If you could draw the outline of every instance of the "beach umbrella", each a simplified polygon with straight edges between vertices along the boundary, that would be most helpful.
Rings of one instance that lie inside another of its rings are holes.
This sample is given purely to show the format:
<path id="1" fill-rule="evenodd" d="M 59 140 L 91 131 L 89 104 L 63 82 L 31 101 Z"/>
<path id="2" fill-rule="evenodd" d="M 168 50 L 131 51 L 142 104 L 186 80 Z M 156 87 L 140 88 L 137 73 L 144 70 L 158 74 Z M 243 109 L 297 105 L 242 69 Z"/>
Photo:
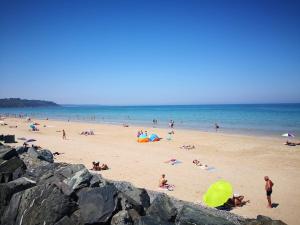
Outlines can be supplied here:
<path id="1" fill-rule="evenodd" d="M 30 139 L 25 142 L 33 142 L 37 140 L 34 139 Z"/>
<path id="2" fill-rule="evenodd" d="M 292 134 L 290 133 L 286 133 L 284 134 L 280 135 L 283 137 L 296 137 Z"/>
<path id="3" fill-rule="evenodd" d="M 216 207 L 221 206 L 228 201 L 228 199 L 232 197 L 233 193 L 232 185 L 228 182 L 224 180 L 219 180 L 210 186 L 207 191 L 203 196 L 203 202 L 208 206 L 212 207 Z"/>

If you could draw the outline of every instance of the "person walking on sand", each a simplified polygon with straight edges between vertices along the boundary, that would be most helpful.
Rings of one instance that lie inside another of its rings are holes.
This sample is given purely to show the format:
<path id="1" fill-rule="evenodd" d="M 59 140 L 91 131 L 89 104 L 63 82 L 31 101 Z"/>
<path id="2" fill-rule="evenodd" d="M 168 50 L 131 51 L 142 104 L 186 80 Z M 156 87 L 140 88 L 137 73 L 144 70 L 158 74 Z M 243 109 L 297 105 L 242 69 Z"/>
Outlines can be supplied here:
<path id="1" fill-rule="evenodd" d="M 215 125 L 215 127 L 216 133 L 220 127 L 219 126 L 216 122 Z"/>
<path id="2" fill-rule="evenodd" d="M 62 136 L 63 140 L 66 140 L 66 133 L 64 129 L 62 131 Z"/>
<path id="3" fill-rule="evenodd" d="M 265 184 L 265 189 L 267 197 L 268 205 L 269 208 L 272 208 L 271 196 L 272 192 L 272 188 L 274 184 L 269 178 L 268 176 L 265 176 L 264 179 L 266 183 Z"/>

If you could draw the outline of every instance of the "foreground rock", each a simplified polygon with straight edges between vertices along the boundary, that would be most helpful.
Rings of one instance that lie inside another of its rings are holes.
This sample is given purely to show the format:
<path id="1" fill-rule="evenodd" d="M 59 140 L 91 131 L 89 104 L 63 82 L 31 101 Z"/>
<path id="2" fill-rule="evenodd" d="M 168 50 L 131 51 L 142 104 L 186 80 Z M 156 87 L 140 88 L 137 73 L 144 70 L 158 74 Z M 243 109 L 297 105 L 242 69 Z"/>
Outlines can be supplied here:
<path id="1" fill-rule="evenodd" d="M 81 164 L 72 165 L 64 163 L 54 163 L 52 153 L 48 150 L 37 150 L 33 148 L 18 147 L 16 150 L 9 147 L 0 145 L 0 224 L 7 225 L 104 225 L 222 225 L 285 225 L 282 221 L 273 220 L 267 217 L 259 216 L 255 219 L 246 219 L 228 212 L 204 207 L 172 198 L 167 195 L 135 187 L 127 182 L 118 182 L 103 179 L 100 174 L 93 174 Z"/>

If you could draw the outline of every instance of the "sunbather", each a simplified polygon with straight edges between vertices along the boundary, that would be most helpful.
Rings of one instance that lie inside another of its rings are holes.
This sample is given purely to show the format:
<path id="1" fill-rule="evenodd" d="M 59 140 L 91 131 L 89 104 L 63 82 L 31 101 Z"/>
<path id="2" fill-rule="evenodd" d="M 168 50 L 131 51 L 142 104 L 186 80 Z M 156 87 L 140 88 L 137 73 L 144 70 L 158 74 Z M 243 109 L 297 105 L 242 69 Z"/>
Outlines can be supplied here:
<path id="1" fill-rule="evenodd" d="M 300 142 L 296 143 L 298 142 L 294 142 L 286 141 L 285 145 L 292 146 L 300 145 Z"/>
<path id="2" fill-rule="evenodd" d="M 183 149 L 190 150 L 192 149 L 195 149 L 195 146 L 193 145 L 184 145 L 179 148 Z"/>
<path id="3" fill-rule="evenodd" d="M 94 132 L 91 130 L 87 131 L 83 131 L 82 130 L 81 135 L 87 135 L 85 136 L 90 135 L 94 135 Z"/>
<path id="4" fill-rule="evenodd" d="M 108 168 L 107 164 L 102 164 L 101 166 L 99 161 L 95 162 L 91 162 L 93 163 L 93 168 L 91 170 L 99 171 L 102 170 L 107 170 Z"/>
<path id="5" fill-rule="evenodd" d="M 193 160 L 193 164 L 195 164 L 197 166 L 199 166 L 204 169 L 208 169 L 208 165 L 204 164 L 202 164 L 199 160 L 195 159 Z"/>
<path id="6" fill-rule="evenodd" d="M 167 184 L 167 179 L 165 179 L 165 174 L 162 174 L 162 175 L 159 181 L 159 187 L 164 187 L 169 184 Z"/>
<path id="7" fill-rule="evenodd" d="M 165 174 L 162 174 L 162 175 L 159 181 L 159 187 L 165 189 L 170 190 L 168 191 L 172 191 L 174 187 L 174 185 L 171 185 L 166 182 L 168 182 L 166 178 L 165 179 Z"/>
<path id="8" fill-rule="evenodd" d="M 247 203 L 250 203 L 250 200 L 244 201 L 242 200 L 244 200 L 244 196 L 234 194 L 232 198 L 229 199 L 227 203 L 231 206 L 234 207 L 241 207 Z"/>
<path id="9" fill-rule="evenodd" d="M 54 152 L 53 155 L 54 156 L 63 154 L 65 153 Z"/>

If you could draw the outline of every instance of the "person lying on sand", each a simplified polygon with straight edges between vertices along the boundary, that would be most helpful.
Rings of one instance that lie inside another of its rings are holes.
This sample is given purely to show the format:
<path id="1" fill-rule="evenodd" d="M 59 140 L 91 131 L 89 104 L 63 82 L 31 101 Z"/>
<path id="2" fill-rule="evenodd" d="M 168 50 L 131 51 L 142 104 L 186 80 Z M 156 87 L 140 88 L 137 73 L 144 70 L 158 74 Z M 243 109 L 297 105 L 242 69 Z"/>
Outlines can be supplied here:
<path id="1" fill-rule="evenodd" d="M 241 207 L 247 203 L 250 203 L 250 200 L 244 201 L 243 202 L 244 196 L 240 195 L 234 194 L 232 198 L 228 199 L 227 205 L 228 204 L 232 207 Z"/>
<path id="2" fill-rule="evenodd" d="M 193 160 L 193 164 L 195 164 L 197 166 L 199 166 L 204 169 L 208 169 L 208 165 L 204 164 L 202 164 L 199 160 L 195 159 Z"/>
<path id="3" fill-rule="evenodd" d="M 195 149 L 195 146 L 193 145 L 184 145 L 179 148 L 183 149 L 190 150 L 192 149 Z"/>
<path id="4" fill-rule="evenodd" d="M 123 124 L 123 127 L 129 127 L 129 125 L 127 124 Z"/>
<path id="5" fill-rule="evenodd" d="M 108 170 L 109 169 L 107 165 L 108 164 L 102 164 L 101 166 L 99 161 L 96 162 L 92 162 L 93 164 L 93 168 L 91 170 L 97 171 L 104 170 Z"/>
<path id="6" fill-rule="evenodd" d="M 94 132 L 91 130 L 87 131 L 83 131 L 79 134 L 82 135 L 87 135 L 85 136 L 90 135 L 94 135 Z"/>
<path id="7" fill-rule="evenodd" d="M 9 128 L 17 128 L 19 126 L 14 125 L 16 126 L 9 126 Z"/>
<path id="8" fill-rule="evenodd" d="M 298 142 L 294 142 L 286 141 L 285 145 L 292 146 L 300 145 L 300 142 L 296 143 Z"/>
<path id="9" fill-rule="evenodd" d="M 65 153 L 54 152 L 53 155 L 54 156 L 63 154 Z"/>

